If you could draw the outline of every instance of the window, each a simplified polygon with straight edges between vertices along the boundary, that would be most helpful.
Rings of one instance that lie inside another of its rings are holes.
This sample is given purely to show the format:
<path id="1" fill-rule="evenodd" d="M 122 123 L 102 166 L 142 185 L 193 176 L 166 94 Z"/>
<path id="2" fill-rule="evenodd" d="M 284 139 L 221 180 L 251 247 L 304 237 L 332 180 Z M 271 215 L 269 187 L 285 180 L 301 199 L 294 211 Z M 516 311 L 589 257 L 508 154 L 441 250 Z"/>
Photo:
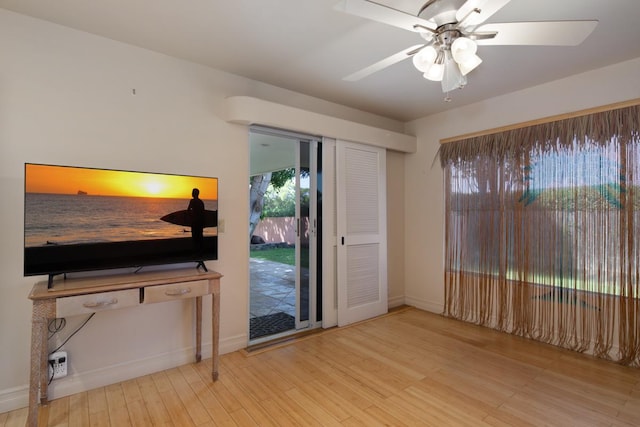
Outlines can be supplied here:
<path id="1" fill-rule="evenodd" d="M 640 255 L 637 239 L 640 234 L 640 134 L 640 107 L 634 106 L 443 144 L 440 154 L 445 173 L 446 215 L 445 248 L 445 315 L 582 351 L 587 351 L 628 364 L 638 364 L 640 337 L 635 326 L 639 315 Z M 619 349 L 614 349 L 614 336 L 618 338 Z"/>

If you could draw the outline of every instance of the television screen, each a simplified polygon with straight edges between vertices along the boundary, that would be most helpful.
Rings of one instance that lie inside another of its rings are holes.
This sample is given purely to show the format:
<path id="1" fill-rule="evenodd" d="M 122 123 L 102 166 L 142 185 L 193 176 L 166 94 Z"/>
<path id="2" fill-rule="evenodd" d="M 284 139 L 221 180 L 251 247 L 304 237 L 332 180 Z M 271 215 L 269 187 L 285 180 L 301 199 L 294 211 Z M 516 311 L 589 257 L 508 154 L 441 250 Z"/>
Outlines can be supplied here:
<path id="1" fill-rule="evenodd" d="M 38 164 L 27 163 L 25 169 L 24 275 L 53 275 L 72 272 L 190 262 L 204 266 L 204 260 L 214 260 L 218 258 L 217 238 L 218 178 Z"/>

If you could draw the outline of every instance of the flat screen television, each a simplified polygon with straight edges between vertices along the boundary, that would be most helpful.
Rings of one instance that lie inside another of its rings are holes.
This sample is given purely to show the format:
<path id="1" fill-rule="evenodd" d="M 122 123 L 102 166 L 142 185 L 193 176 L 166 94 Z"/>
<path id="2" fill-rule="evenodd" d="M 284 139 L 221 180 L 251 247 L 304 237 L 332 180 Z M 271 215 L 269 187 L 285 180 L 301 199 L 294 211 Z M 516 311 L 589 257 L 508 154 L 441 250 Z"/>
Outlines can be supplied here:
<path id="1" fill-rule="evenodd" d="M 218 259 L 217 227 L 218 223 L 218 178 L 207 177 L 27 163 L 24 176 L 24 276 L 49 275 L 49 284 L 55 275 L 74 272 L 194 262 L 196 267 L 206 268 L 204 261 Z"/>

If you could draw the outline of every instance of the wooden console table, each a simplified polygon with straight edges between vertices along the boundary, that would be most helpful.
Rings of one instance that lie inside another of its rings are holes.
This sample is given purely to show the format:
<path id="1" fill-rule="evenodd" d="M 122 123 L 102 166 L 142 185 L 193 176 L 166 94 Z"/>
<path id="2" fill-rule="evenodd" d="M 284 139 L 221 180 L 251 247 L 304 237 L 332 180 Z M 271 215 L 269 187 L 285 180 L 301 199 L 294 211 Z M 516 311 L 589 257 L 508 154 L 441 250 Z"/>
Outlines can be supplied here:
<path id="1" fill-rule="evenodd" d="M 221 274 L 212 271 L 202 272 L 194 268 L 188 269 L 172 270 L 76 279 L 66 279 L 53 282 L 53 287 L 49 289 L 47 281 L 37 282 L 28 297 L 33 301 L 29 401 L 29 412 L 27 426 L 37 426 L 38 418 L 38 396 L 41 404 L 47 404 L 48 370 L 48 350 L 47 339 L 48 323 L 51 319 L 123 308 L 187 298 L 195 298 L 196 323 L 196 362 L 201 361 L 202 296 L 212 294 L 212 380 L 218 379 L 220 283 Z"/>

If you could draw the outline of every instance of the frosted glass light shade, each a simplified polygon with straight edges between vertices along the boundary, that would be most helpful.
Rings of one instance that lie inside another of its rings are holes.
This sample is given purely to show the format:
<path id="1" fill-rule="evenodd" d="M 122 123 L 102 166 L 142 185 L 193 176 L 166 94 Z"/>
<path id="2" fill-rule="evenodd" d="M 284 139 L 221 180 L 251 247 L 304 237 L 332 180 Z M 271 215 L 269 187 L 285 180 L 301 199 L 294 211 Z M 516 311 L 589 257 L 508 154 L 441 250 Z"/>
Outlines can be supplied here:
<path id="1" fill-rule="evenodd" d="M 475 55 L 477 51 L 477 47 L 476 43 L 472 40 L 468 38 L 464 37 L 459 37 L 453 41 L 451 47 L 451 51 L 453 58 L 456 62 L 461 63 L 467 61 L 471 57 Z"/>
<path id="2" fill-rule="evenodd" d="M 463 62 L 458 63 L 460 71 L 461 72 L 463 76 L 465 76 L 479 65 L 482 63 L 482 59 L 476 55 L 474 54 L 466 60 Z"/>
<path id="3" fill-rule="evenodd" d="M 434 63 L 424 72 L 423 77 L 429 80 L 434 81 L 440 81 L 443 79 L 444 71 L 444 64 L 442 64 Z"/>
<path id="4" fill-rule="evenodd" d="M 442 89 L 444 93 L 448 92 L 464 87 L 467 83 L 467 78 L 463 75 L 461 73 L 456 63 L 452 62 L 453 63 L 446 65 L 442 81 Z"/>
<path id="5" fill-rule="evenodd" d="M 442 89 L 445 93 L 465 86 L 467 82 L 466 78 L 461 72 L 459 68 L 457 63 L 453 60 L 451 52 L 445 50 L 445 67 L 442 82 Z"/>
<path id="6" fill-rule="evenodd" d="M 414 55 L 412 59 L 414 65 L 417 69 L 423 73 L 427 71 L 430 66 L 434 63 L 437 57 L 437 53 L 436 49 L 432 46 L 427 46 Z"/>

